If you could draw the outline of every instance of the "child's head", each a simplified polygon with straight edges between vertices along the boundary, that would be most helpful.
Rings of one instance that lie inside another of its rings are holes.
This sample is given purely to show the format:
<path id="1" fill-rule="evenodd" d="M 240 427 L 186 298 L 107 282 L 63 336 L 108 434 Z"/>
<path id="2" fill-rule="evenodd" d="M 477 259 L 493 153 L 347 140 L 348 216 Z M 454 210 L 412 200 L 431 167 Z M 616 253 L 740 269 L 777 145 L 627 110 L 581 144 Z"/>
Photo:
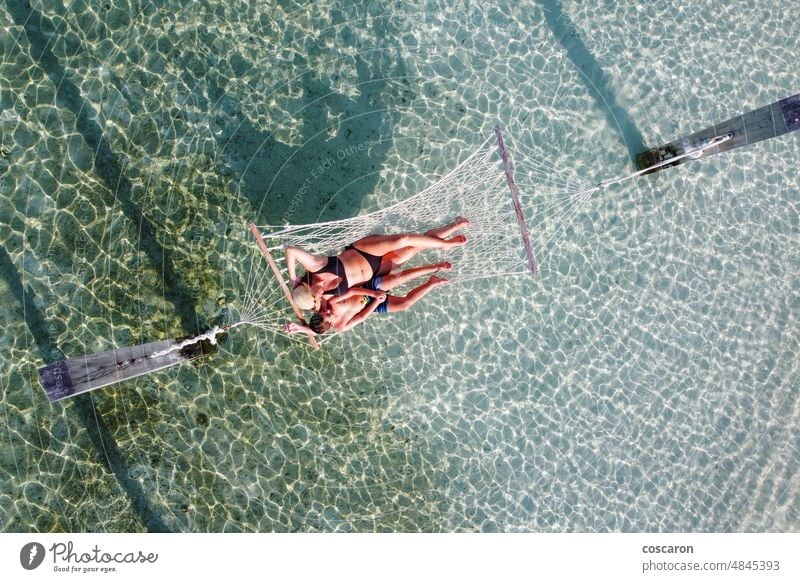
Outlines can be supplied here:
<path id="1" fill-rule="evenodd" d="M 327 321 L 324 320 L 323 316 L 319 313 L 315 313 L 311 318 L 309 322 L 309 326 L 316 334 L 320 335 L 326 332 L 331 328 L 331 324 Z"/>

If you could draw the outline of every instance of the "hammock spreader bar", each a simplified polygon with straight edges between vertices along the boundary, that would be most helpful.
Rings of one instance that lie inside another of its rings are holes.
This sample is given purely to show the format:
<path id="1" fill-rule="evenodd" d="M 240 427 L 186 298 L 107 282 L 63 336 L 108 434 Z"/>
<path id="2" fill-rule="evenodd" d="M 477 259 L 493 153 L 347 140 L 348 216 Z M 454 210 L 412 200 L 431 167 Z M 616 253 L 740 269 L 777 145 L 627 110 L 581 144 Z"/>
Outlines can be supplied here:
<path id="1" fill-rule="evenodd" d="M 495 131 L 505 173 L 510 189 L 515 211 L 519 224 L 523 241 L 527 256 L 529 266 L 532 274 L 536 275 L 538 270 L 536 261 L 521 207 L 517 187 L 514 178 L 513 172 L 500 128 L 496 126 Z"/>
<path id="2" fill-rule="evenodd" d="M 267 261 L 282 289 L 287 299 L 299 320 L 306 326 L 306 323 L 301 310 L 297 307 L 292 298 L 292 295 L 274 259 L 265 244 L 258 228 L 255 224 L 251 223 L 249 227 L 256 240 L 261 251 Z M 311 332 L 306 332 L 309 340 L 314 349 L 319 349 L 319 345 Z"/>

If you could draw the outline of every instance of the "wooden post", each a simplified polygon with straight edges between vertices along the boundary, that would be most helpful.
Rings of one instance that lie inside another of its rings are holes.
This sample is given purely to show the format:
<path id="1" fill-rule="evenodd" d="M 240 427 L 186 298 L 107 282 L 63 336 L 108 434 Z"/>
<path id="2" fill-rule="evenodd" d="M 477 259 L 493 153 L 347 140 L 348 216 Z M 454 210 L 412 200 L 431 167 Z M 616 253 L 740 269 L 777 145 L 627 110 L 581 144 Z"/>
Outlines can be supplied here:
<path id="1" fill-rule="evenodd" d="M 789 133 L 800 128 L 800 93 L 731 119 L 667 144 L 647 150 L 636 156 L 636 166 L 641 170 L 655 165 L 661 162 L 683 154 L 689 149 L 708 139 L 730 133 L 734 137 L 717 146 L 709 148 L 696 156 L 690 156 L 653 170 L 658 171 L 664 168 L 676 166 L 692 160 L 723 152 Z"/>
<path id="2" fill-rule="evenodd" d="M 130 347 L 108 350 L 62 360 L 39 369 L 40 380 L 49 400 L 53 402 L 169 367 L 216 351 L 216 347 L 206 340 L 178 349 L 181 339 L 157 341 Z"/>

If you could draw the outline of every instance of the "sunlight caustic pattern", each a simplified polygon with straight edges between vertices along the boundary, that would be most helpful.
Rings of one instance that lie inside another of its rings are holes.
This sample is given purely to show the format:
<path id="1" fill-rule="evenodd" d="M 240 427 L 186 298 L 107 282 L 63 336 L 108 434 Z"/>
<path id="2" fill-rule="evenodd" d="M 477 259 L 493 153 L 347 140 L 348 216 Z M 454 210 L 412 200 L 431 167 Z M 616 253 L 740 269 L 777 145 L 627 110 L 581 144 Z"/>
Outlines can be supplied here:
<path id="1" fill-rule="evenodd" d="M 627 174 L 637 142 L 657 145 L 797 92 L 800 21 L 786 17 L 781 2 L 656 1 L 648 3 L 547 1 L 312 2 L 10 1 L 0 4 L 0 317 L 4 332 L 0 346 L 0 527 L 5 531 L 792 531 L 800 527 L 797 448 L 800 375 L 796 272 L 800 271 L 796 134 L 585 195 L 604 178 Z M 38 386 L 37 367 L 65 357 L 200 332 L 229 317 L 244 303 L 254 246 L 247 224 L 311 224 L 365 216 L 423 192 L 466 159 L 497 124 L 505 130 L 541 277 L 485 277 L 438 289 L 410 312 L 373 319 L 315 351 L 270 331 L 244 326 L 219 339 L 220 353 L 51 406 Z"/>

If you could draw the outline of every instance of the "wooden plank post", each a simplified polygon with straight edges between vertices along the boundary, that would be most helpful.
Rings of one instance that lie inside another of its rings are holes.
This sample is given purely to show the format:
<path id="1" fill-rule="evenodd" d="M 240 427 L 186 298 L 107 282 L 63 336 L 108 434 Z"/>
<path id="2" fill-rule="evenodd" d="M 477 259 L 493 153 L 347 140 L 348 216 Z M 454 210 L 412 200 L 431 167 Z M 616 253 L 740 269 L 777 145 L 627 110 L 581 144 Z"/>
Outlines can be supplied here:
<path id="1" fill-rule="evenodd" d="M 49 400 L 53 402 L 68 398 L 119 382 L 163 369 L 216 351 L 217 347 L 205 339 L 187 346 L 185 339 L 169 339 L 134 346 L 108 350 L 61 360 L 38 369 L 40 381 Z"/>
<path id="2" fill-rule="evenodd" d="M 696 155 L 688 156 L 678 160 L 673 164 L 667 164 L 653 169 L 650 173 L 685 163 L 689 161 L 738 148 L 792 132 L 800 128 L 800 93 L 728 120 L 667 144 L 646 150 L 636 156 L 636 165 L 640 170 L 652 167 L 664 161 L 682 155 L 704 141 L 730 133 L 732 138 L 714 147 L 709 148 Z"/>

